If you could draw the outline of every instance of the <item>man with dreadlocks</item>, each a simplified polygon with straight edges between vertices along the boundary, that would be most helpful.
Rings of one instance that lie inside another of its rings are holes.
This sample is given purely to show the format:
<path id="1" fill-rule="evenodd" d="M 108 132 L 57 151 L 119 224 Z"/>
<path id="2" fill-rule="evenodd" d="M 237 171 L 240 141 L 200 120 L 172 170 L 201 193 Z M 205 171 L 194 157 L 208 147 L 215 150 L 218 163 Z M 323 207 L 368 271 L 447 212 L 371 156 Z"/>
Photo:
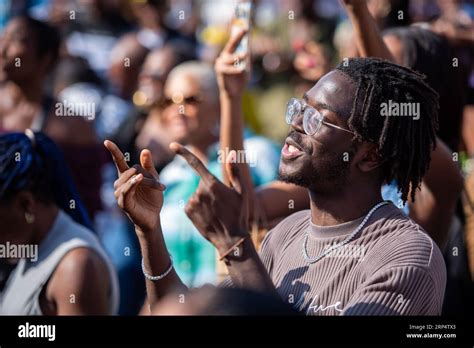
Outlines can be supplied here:
<path id="1" fill-rule="evenodd" d="M 311 209 L 297 212 L 288 217 L 266 235 L 259 257 L 248 235 L 248 191 L 244 182 L 241 167 L 235 163 L 235 152 L 230 153 L 225 166 L 231 187 L 226 186 L 217 180 L 192 153 L 178 143 L 171 144 L 172 149 L 185 158 L 201 177 L 200 185 L 184 210 L 203 236 L 211 241 L 227 264 L 231 279 L 223 283 L 278 295 L 298 310 L 311 315 L 440 315 L 446 282 L 446 268 L 440 251 L 431 238 L 415 223 L 391 203 L 382 199 L 381 186 L 395 180 L 405 202 L 409 196 L 413 199 L 430 162 L 430 155 L 435 143 L 438 108 L 438 96 L 421 75 L 411 70 L 386 61 L 372 58 L 351 58 L 323 77 L 304 95 L 303 100 L 291 98 L 286 111 L 286 121 L 292 127 L 281 152 L 280 179 L 307 188 L 311 201 Z M 152 306 L 173 287 L 183 287 L 167 254 L 163 240 L 158 212 L 161 208 L 163 186 L 157 182 L 158 177 L 151 164 L 143 161 L 142 165 L 129 169 L 117 147 L 107 142 L 121 174 L 115 186 L 118 202 L 135 224 L 144 257 L 143 270 L 147 278 L 148 298 Z M 416 103 L 419 107 L 418 117 L 402 116 L 385 116 L 380 110 L 386 104 Z"/>
<path id="2" fill-rule="evenodd" d="M 0 306 L 0 315 L 84 315 L 115 314 L 118 306 L 118 287 L 115 272 L 98 240 L 91 230 L 91 223 L 75 189 L 61 153 L 53 141 L 41 133 L 34 133 L 29 129 L 24 133 L 9 133 L 0 135 Z"/>

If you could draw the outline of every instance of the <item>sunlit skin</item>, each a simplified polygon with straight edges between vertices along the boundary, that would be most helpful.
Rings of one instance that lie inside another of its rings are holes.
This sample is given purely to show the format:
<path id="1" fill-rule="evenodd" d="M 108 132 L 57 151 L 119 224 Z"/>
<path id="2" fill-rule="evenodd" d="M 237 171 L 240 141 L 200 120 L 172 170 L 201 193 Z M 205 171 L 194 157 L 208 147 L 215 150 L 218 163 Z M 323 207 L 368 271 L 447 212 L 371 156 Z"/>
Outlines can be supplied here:
<path id="1" fill-rule="evenodd" d="M 403 60 L 404 53 L 404 49 L 402 41 L 400 39 L 393 35 L 387 35 L 383 37 L 383 40 L 394 59 L 394 62 L 400 65 L 404 65 L 404 58 Z"/>
<path id="2" fill-rule="evenodd" d="M 329 152 L 337 156 L 350 148 L 351 142 L 351 135 L 347 133 L 323 125 L 319 131 L 315 136 L 306 135 L 303 128 L 303 116 L 299 115 L 292 128 L 293 133 L 288 137 L 282 150 L 282 154 L 280 168 L 280 173 L 284 175 L 289 175 L 304 172 L 308 165 L 312 165 L 315 169 L 323 164 L 324 157 L 320 157 L 321 152 Z M 351 83 L 348 88 L 342 88 L 341 83 L 346 82 L 344 76 L 339 73 L 331 73 L 326 75 L 311 89 L 307 92 L 303 98 L 307 104 L 313 106 L 324 116 L 326 121 L 347 129 L 346 119 L 342 115 L 346 115 L 350 114 L 350 105 L 344 105 L 345 103 L 338 103 L 337 100 L 351 100 L 351 93 L 355 92 Z M 300 149 L 290 153 L 288 149 L 289 144 Z M 335 107 L 331 105 L 339 105 Z"/>
<path id="3" fill-rule="evenodd" d="M 366 142 L 359 143 L 354 146 L 351 134 L 334 128 L 323 125 L 317 134 L 310 136 L 305 133 L 302 124 L 303 118 L 301 114 L 294 122 L 289 135 L 282 150 L 282 155 L 280 165 L 280 176 L 291 182 L 293 177 L 301 177 L 310 192 L 312 206 L 317 206 L 317 209 L 312 209 L 313 222 L 321 225 L 334 224 L 355 219 L 363 215 L 369 208 L 382 200 L 380 192 L 381 183 L 378 179 L 380 160 L 376 153 L 376 145 Z M 305 95 L 305 101 L 321 112 L 327 122 L 349 130 L 347 121 L 351 111 L 356 88 L 354 83 L 340 71 L 333 71 L 326 75 L 312 88 Z M 342 208 L 340 202 L 346 200 L 354 202 L 351 206 Z M 348 162 L 343 161 L 345 152 L 351 155 Z M 330 208 L 334 213 L 331 217 L 324 212 Z"/>

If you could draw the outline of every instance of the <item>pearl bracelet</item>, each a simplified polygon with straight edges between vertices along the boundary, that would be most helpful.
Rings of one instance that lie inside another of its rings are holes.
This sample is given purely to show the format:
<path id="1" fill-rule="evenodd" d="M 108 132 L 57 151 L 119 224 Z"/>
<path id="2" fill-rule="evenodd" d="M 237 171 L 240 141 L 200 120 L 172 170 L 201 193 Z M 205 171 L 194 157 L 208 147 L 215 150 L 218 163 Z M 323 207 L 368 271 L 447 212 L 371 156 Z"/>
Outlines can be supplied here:
<path id="1" fill-rule="evenodd" d="M 146 279 L 150 280 L 151 281 L 157 281 L 162 279 L 168 275 L 171 271 L 173 268 L 173 263 L 171 255 L 170 256 L 170 265 L 168 269 L 163 273 L 162 274 L 157 276 L 153 276 L 147 273 L 145 269 L 144 263 L 144 259 L 142 257 L 142 264 L 141 262 L 142 267 L 142 271 Z"/>

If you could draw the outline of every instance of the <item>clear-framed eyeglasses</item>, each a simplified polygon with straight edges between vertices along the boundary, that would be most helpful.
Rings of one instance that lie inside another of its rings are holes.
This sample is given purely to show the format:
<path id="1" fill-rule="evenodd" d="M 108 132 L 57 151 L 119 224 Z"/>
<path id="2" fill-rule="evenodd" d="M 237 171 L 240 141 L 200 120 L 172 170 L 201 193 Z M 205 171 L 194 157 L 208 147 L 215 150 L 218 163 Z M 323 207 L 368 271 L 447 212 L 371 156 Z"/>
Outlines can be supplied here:
<path id="1" fill-rule="evenodd" d="M 335 128 L 340 130 L 354 135 L 355 133 L 349 130 L 325 121 L 323 116 L 318 110 L 307 104 L 304 100 L 300 100 L 296 98 L 291 98 L 287 104 L 286 115 L 286 120 L 287 124 L 291 125 L 300 114 L 303 113 L 303 128 L 306 134 L 313 136 L 319 131 L 323 124 L 330 127 Z"/>

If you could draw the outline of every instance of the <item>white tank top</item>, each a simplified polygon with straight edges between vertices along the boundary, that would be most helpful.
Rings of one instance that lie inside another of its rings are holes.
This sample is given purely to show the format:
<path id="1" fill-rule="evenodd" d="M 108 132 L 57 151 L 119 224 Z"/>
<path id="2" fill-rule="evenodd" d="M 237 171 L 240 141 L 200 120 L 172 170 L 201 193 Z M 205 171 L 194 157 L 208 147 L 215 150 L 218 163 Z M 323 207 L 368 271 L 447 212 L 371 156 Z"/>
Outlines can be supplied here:
<path id="1" fill-rule="evenodd" d="M 95 235 L 83 226 L 77 223 L 68 215 L 60 209 L 52 228 L 38 247 L 38 259 L 33 262 L 29 259 L 21 259 L 10 275 L 3 290 L 0 294 L 0 315 L 43 315 L 39 302 L 39 297 L 43 288 L 54 272 L 57 266 L 65 255 L 72 250 L 78 248 L 88 248 L 95 251 L 107 265 L 110 286 L 109 301 L 109 315 L 117 314 L 119 302 L 119 290 L 117 276 L 114 268 Z"/>

